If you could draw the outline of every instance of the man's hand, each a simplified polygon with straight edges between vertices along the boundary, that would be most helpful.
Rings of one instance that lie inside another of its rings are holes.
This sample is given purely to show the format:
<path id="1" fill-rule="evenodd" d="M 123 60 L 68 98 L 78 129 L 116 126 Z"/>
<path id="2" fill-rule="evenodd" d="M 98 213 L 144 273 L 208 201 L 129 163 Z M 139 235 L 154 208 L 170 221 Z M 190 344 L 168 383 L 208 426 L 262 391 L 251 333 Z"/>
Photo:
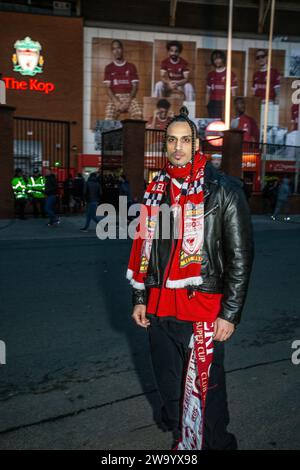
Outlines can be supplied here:
<path id="1" fill-rule="evenodd" d="M 225 341 L 229 339 L 233 333 L 235 329 L 235 325 L 230 322 L 221 318 L 217 318 L 215 322 L 213 339 L 216 341 Z"/>
<path id="2" fill-rule="evenodd" d="M 134 307 L 132 317 L 136 324 L 141 327 L 146 328 L 150 325 L 150 321 L 146 318 L 146 305 L 145 305 L 139 304 L 141 305 L 137 305 Z"/>

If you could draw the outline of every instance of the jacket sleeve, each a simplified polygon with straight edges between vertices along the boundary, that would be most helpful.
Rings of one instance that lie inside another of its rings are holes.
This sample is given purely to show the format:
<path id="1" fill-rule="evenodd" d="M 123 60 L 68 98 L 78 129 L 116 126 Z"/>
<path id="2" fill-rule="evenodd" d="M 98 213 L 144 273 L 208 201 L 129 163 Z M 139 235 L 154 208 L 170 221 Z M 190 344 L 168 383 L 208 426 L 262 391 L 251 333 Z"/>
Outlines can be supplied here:
<path id="1" fill-rule="evenodd" d="M 143 290 L 132 288 L 132 300 L 133 306 L 138 305 L 146 305 L 147 303 L 147 295 L 146 290 Z"/>
<path id="2" fill-rule="evenodd" d="M 225 199 L 224 205 L 222 234 L 225 265 L 224 266 L 224 292 L 221 309 L 219 317 L 224 319 L 236 325 L 240 322 L 241 313 L 245 302 L 252 266 L 254 253 L 253 238 L 250 210 L 244 194 L 240 188 L 236 188 L 228 193 Z"/>

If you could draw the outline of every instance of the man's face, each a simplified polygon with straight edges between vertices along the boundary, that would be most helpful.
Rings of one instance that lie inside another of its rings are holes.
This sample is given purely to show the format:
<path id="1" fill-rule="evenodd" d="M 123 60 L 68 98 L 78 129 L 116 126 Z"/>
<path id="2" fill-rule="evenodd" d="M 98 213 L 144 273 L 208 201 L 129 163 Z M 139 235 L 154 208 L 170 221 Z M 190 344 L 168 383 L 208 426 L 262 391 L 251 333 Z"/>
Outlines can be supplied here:
<path id="1" fill-rule="evenodd" d="M 123 50 L 119 43 L 117 42 L 113 42 L 112 45 L 112 53 L 115 60 L 121 60 L 123 57 Z"/>
<path id="2" fill-rule="evenodd" d="M 235 104 L 235 106 L 237 114 L 244 114 L 245 112 L 245 104 L 244 100 L 237 100 Z"/>
<path id="3" fill-rule="evenodd" d="M 159 118 L 163 120 L 167 118 L 167 116 L 168 110 L 166 108 L 160 107 L 162 108 L 158 108 L 158 112 Z"/>
<path id="4" fill-rule="evenodd" d="M 178 59 L 179 55 L 180 55 L 179 50 L 177 46 L 171 46 L 169 50 L 169 57 L 174 61 L 176 61 Z"/>
<path id="5" fill-rule="evenodd" d="M 176 166 L 180 166 L 184 165 L 190 161 L 192 157 L 192 130 L 187 122 L 174 122 L 168 127 L 167 134 L 167 140 L 166 144 L 167 148 L 167 156 L 170 162 L 171 163 Z M 196 151 L 199 147 L 199 142 L 197 138 L 196 143 Z"/>
<path id="6" fill-rule="evenodd" d="M 213 61 L 216 68 L 220 68 L 224 66 L 223 58 L 221 56 L 217 55 L 218 56 L 215 56 Z"/>
<path id="7" fill-rule="evenodd" d="M 256 55 L 256 61 L 260 68 L 266 65 L 267 58 L 266 54 L 262 51 L 258 51 Z"/>

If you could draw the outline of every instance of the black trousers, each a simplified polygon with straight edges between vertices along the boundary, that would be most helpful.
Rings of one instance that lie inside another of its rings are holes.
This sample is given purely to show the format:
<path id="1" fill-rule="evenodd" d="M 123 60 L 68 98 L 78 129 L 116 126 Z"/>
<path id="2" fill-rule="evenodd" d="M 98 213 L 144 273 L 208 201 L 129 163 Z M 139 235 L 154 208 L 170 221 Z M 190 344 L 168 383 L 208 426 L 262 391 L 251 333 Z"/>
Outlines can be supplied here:
<path id="1" fill-rule="evenodd" d="M 184 388 L 184 383 L 189 354 L 188 346 L 193 330 L 192 322 L 177 322 L 173 320 L 161 319 L 153 315 L 149 315 L 150 323 L 148 330 L 153 370 L 162 401 L 161 418 L 166 429 L 172 431 L 175 439 L 180 437 L 181 424 L 180 419 Z M 228 410 L 224 366 L 224 343 L 214 341 L 214 355 L 211 368 L 206 403 L 204 429 L 204 449 L 211 450 L 236 449 L 237 445 L 235 436 L 226 430 L 229 423 L 229 414 Z"/>
<path id="2" fill-rule="evenodd" d="M 25 209 L 27 201 L 27 199 L 23 198 L 18 198 L 20 199 L 15 199 L 15 210 L 16 214 L 20 219 L 24 219 L 25 217 L 24 212 L 25 214 Z"/>

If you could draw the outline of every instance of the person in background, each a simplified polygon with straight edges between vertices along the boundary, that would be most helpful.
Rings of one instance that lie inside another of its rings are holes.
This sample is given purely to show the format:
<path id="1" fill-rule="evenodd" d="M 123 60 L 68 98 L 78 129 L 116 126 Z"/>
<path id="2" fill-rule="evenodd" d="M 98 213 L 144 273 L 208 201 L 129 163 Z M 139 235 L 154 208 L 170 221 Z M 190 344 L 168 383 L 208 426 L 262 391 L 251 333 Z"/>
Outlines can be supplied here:
<path id="1" fill-rule="evenodd" d="M 45 211 L 49 218 L 48 227 L 52 227 L 57 226 L 60 222 L 59 217 L 55 213 L 55 208 L 57 197 L 57 189 L 58 191 L 56 176 L 51 170 L 47 168 L 45 172 L 45 193 L 46 197 L 45 204 Z"/>
<path id="2" fill-rule="evenodd" d="M 89 176 L 84 188 L 84 195 L 86 203 L 86 219 L 84 227 L 79 230 L 83 232 L 87 232 L 91 221 L 92 219 L 97 225 L 99 219 L 96 215 L 96 211 L 101 199 L 102 193 L 101 186 L 97 178 L 97 172 L 92 172 Z"/>
<path id="3" fill-rule="evenodd" d="M 236 116 L 231 122 L 231 128 L 239 129 L 244 131 L 243 138 L 244 142 L 259 142 L 259 130 L 257 125 L 254 119 L 245 113 L 246 107 L 245 99 L 242 97 L 236 97 L 234 101 Z"/>
<path id="4" fill-rule="evenodd" d="M 273 214 L 275 210 L 279 184 L 278 179 L 274 179 L 266 182 L 262 192 L 262 196 L 264 201 L 264 212 L 271 214 Z"/>
<path id="5" fill-rule="evenodd" d="M 28 200 L 27 185 L 26 179 L 24 178 L 22 168 L 16 168 L 14 177 L 11 181 L 11 185 L 14 193 L 15 203 L 15 211 L 17 215 L 21 220 L 25 220 L 25 208 Z"/>
<path id="6" fill-rule="evenodd" d="M 75 204 L 74 207 L 74 213 L 80 212 L 84 202 L 84 179 L 82 173 L 77 173 L 77 176 L 74 178 L 73 183 L 73 196 Z"/>
<path id="7" fill-rule="evenodd" d="M 171 103 L 166 99 L 161 98 L 163 99 L 158 100 L 155 111 L 154 112 L 152 117 L 148 122 L 146 126 L 149 129 L 153 129 L 164 130 L 166 127 L 172 116 L 171 117 L 170 109 Z"/>
<path id="8" fill-rule="evenodd" d="M 155 84 L 154 97 L 167 97 L 180 94 L 183 95 L 186 101 L 195 101 L 195 93 L 193 87 L 189 81 L 190 69 L 187 61 L 180 56 L 183 49 L 182 43 L 175 40 L 173 41 L 169 41 L 166 46 L 169 56 L 161 62 L 160 72 L 161 76 L 161 80 Z"/>
<path id="9" fill-rule="evenodd" d="M 64 181 L 63 186 L 63 196 L 62 200 L 63 208 L 64 213 L 67 214 L 70 212 L 71 207 L 73 203 L 73 178 L 71 174 L 69 174 L 67 179 Z"/>
<path id="10" fill-rule="evenodd" d="M 31 202 L 33 206 L 33 211 L 35 219 L 40 215 L 45 218 L 45 178 L 43 177 L 38 169 L 34 169 L 33 175 L 28 178 L 28 194 L 31 199 Z"/>
<path id="11" fill-rule="evenodd" d="M 211 55 L 211 64 L 213 65 L 215 70 L 208 73 L 207 78 L 206 102 L 208 113 L 209 118 L 217 118 L 222 119 L 223 115 L 224 102 L 225 98 L 226 84 L 226 56 L 224 52 L 220 50 L 214 50 Z M 231 75 L 231 92 L 232 96 L 235 96 L 238 85 L 236 75 L 232 70 Z"/>
<path id="12" fill-rule="evenodd" d="M 282 212 L 284 213 L 284 218 L 285 222 L 290 220 L 289 211 L 289 199 L 292 193 L 290 186 L 290 182 L 289 177 L 285 176 L 280 184 L 278 189 L 276 205 L 275 210 L 272 216 L 271 215 L 272 220 L 276 220 L 281 211 Z"/>
<path id="13" fill-rule="evenodd" d="M 259 97 L 264 102 L 266 93 L 267 69 L 267 63 L 268 53 L 263 49 L 258 49 L 256 52 L 256 61 L 260 69 L 253 73 L 252 86 L 252 91 L 253 95 Z M 271 68 L 270 82 L 269 99 L 271 101 L 278 102 L 280 90 L 280 75 L 277 69 Z"/>
<path id="14" fill-rule="evenodd" d="M 126 61 L 124 58 L 124 50 L 122 42 L 119 40 L 112 40 L 112 53 L 115 60 L 105 67 L 104 78 L 104 83 L 107 88 L 107 92 L 109 100 L 106 106 L 105 113 L 105 120 L 117 120 L 122 113 L 129 113 L 131 119 L 142 119 L 142 109 L 136 98 L 138 90 L 139 79 L 137 70 L 135 65 Z"/>

